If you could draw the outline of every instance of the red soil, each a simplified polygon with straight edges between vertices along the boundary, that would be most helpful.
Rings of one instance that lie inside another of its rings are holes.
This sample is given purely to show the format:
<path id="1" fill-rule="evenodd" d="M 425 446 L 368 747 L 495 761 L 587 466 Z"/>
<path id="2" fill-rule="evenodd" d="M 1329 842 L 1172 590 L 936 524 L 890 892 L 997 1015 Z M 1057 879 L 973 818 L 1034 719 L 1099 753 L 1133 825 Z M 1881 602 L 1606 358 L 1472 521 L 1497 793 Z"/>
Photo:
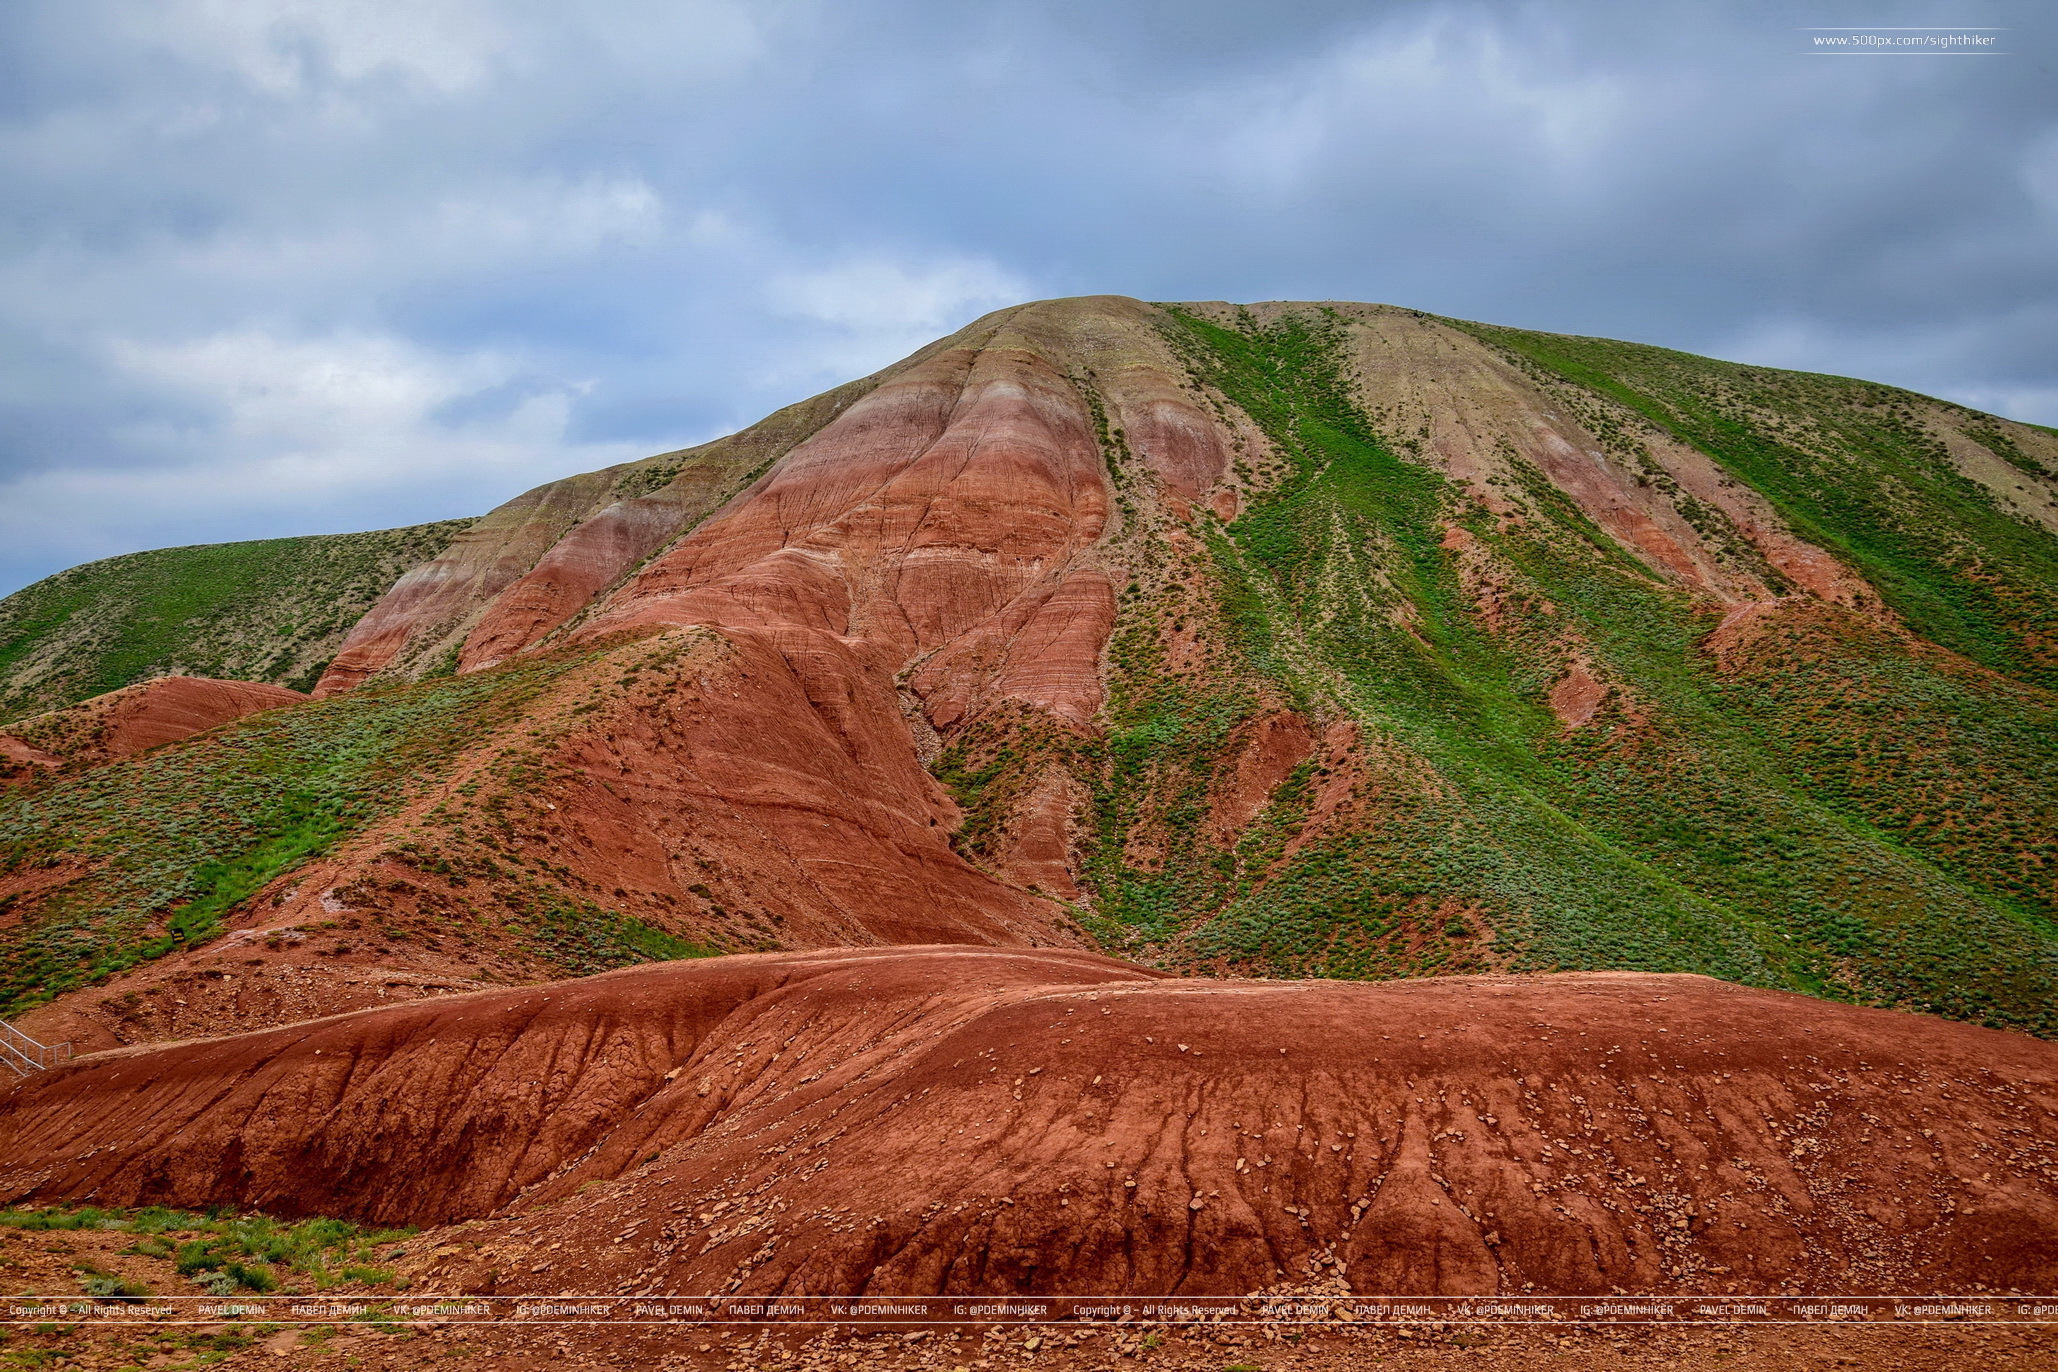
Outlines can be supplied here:
<path id="1" fill-rule="evenodd" d="M 689 629 L 632 640 L 569 674 L 501 731 L 484 731 L 448 775 L 391 816 L 275 882 L 230 917 L 228 937 L 134 968 L 110 984 L 76 989 L 22 1016 L 25 1031 L 90 1050 L 176 1037 L 238 1032 L 440 992 L 477 978 L 529 982 L 567 975 L 516 937 L 471 918 L 472 905 L 505 888 L 412 860 L 404 851 L 425 837 L 461 861 L 488 853 L 548 863 L 560 888 L 703 945 L 725 948 L 952 943 L 1028 946 L 1077 942 L 1061 907 L 968 864 L 950 845 L 958 810 L 918 759 L 896 704 L 892 680 L 839 639 L 800 632 Z M 1046 829 L 1027 834 L 1013 872 L 1056 894 L 1069 894 L 1064 826 L 1079 797 L 1054 794 Z M 511 792 L 497 770 L 511 747 L 541 753 L 536 775 Z M 493 838 L 497 849 L 459 848 L 435 813 L 448 809 Z M 519 914 L 486 907 L 519 927 Z"/>
<path id="2" fill-rule="evenodd" d="M 567 864 L 601 890 L 660 892 L 665 910 L 696 907 L 685 891 L 706 885 L 729 907 L 766 910 L 788 946 L 887 941 L 1065 942 L 1072 938 L 1060 911 L 1030 890 L 1076 898 L 1072 849 L 1082 791 L 1056 782 L 1026 798 L 992 877 L 969 866 L 948 845 L 956 809 L 925 771 L 902 702 L 917 704 L 923 729 L 959 729 L 994 707 L 1027 708 L 1074 732 L 1091 731 L 1104 694 L 1102 659 L 1117 600 L 1104 545 L 1112 495 L 1082 377 L 1167 499 L 1183 502 L 1208 492 L 1228 467 L 1218 423 L 1187 394 L 1151 310 L 1133 301 L 1099 297 L 1002 310 L 864 383 L 798 407 L 757 447 L 778 460 L 748 489 L 699 521 L 722 480 L 691 467 L 653 496 L 602 505 L 589 477 L 530 493 L 482 521 L 439 560 L 409 574 L 354 631 L 319 691 L 335 692 L 465 630 L 461 671 L 500 662 L 554 633 L 579 643 L 701 625 L 720 633 L 739 669 L 697 692 L 691 719 L 599 729 L 557 760 L 611 782 L 566 799 L 552 824 Z M 697 868 L 675 879 L 667 869 L 690 850 Z M 652 793 L 650 805 L 619 803 L 629 790 Z M 759 890 L 772 868 L 795 876 Z"/>
<path id="3" fill-rule="evenodd" d="M 436 559 L 410 570 L 351 631 L 315 691 L 318 696 L 335 694 L 396 666 L 414 675 L 447 652 L 457 652 L 464 671 L 491 664 L 531 644 L 581 611 L 633 566 L 705 518 L 757 471 L 814 432 L 877 383 L 866 377 L 781 410 L 748 428 L 709 443 L 545 484 L 501 505 L 460 535 Z"/>
<path id="4" fill-rule="evenodd" d="M 1235 760 L 1211 800 L 1208 824 L 1220 843 L 1230 844 L 1269 801 L 1272 793 L 1315 749 L 1315 738 L 1306 720 L 1294 711 L 1282 711 L 1255 719 L 1235 730 L 1225 748 Z"/>
<path id="5" fill-rule="evenodd" d="M 996 314 L 840 397 L 818 398 L 750 451 L 779 459 L 745 491 L 699 520 L 738 463 L 691 466 L 650 497 L 602 502 L 617 478 L 605 472 L 529 493 L 467 531 L 442 558 L 410 573 L 355 630 L 320 689 L 327 694 L 463 637 L 462 671 L 522 653 L 543 636 L 609 647 L 609 665 L 579 679 L 592 695 L 574 706 L 567 687 L 469 755 L 475 760 L 546 737 L 540 780 L 489 815 L 467 798 L 481 777 L 470 759 L 434 794 L 261 895 L 231 927 L 319 926 L 342 903 L 392 924 L 469 907 L 478 883 L 454 889 L 438 864 L 395 855 L 450 841 L 429 812 L 460 813 L 511 853 L 548 861 L 563 889 L 682 936 L 723 948 L 907 943 L 1069 944 L 1079 939 L 1058 899 L 1079 899 L 1075 846 L 1086 789 L 1059 773 L 1019 799 L 984 870 L 952 848 L 958 808 L 925 767 L 915 730 L 956 729 L 999 707 L 1089 735 L 1103 700 L 1102 659 L 1117 601 L 1102 542 L 1112 497 L 1093 412 L 1068 366 L 1090 367 L 1104 413 L 1172 493 L 1199 494 L 1226 466 L 1211 420 L 1183 391 L 1150 311 L 1131 300 L 1043 304 Z M 184 1031 L 255 1027 L 261 1008 L 303 994 L 298 982 L 257 966 L 229 997 L 210 984 L 208 1016 L 166 993 Z M 36 1012 L 43 1031 L 100 1044 L 169 1026 L 169 1015 L 112 1020 L 105 988 Z M 389 966 L 441 979 L 456 969 L 418 952 L 427 939 L 380 954 Z M 690 656 L 639 675 L 631 662 L 686 640 Z M 321 1009 L 370 1004 L 369 983 L 353 983 Z"/>
<path id="6" fill-rule="evenodd" d="M 230 1038 L 110 1052 L 25 1081 L 0 1098 L 0 1200 L 246 1206 L 420 1223 L 495 1216 L 409 1244 L 416 1286 L 441 1292 L 1237 1293 L 1335 1275 L 1363 1293 L 2058 1290 L 2058 1047 L 2010 1034 L 1680 976 L 1612 973 L 1360 983 L 1178 980 L 1087 953 L 938 947 L 786 954 L 646 966 L 573 982 L 439 999 Z"/>
<path id="7" fill-rule="evenodd" d="M 1160 332 L 1163 316 L 1134 300 L 1097 296 L 1000 310 L 880 373 L 662 464 L 672 479 L 648 491 L 626 468 L 567 479 L 512 500 L 404 578 L 352 633 L 319 690 L 330 694 L 380 672 L 404 675 L 461 647 L 458 670 L 473 671 L 548 645 L 614 643 L 620 635 L 702 632 L 721 650 L 660 696 L 638 687 L 554 736 L 544 771 L 586 778 L 512 811 L 527 825 L 519 850 L 549 855 L 567 889 L 664 929 L 726 948 L 932 942 L 1070 943 L 1078 936 L 1054 898 L 1077 902 L 1089 789 L 1057 766 L 991 803 L 977 866 L 951 847 L 958 809 L 922 764 L 986 719 L 1015 717 L 1010 736 L 1098 733 L 1119 595 L 1163 552 L 1181 563 L 1209 556 L 1186 522 L 1201 508 L 1232 511 L 1265 441 L 1212 405 Z M 1544 465 L 1576 503 L 1668 579 L 1727 604 L 1757 604 L 1770 592 L 1703 541 L 1662 487 L 1601 449 L 1551 394 L 1476 339 L 1401 310 L 1344 305 L 1360 326 L 1362 384 L 1381 411 L 1438 416 L 1426 456 L 1490 501 L 1512 451 Z M 1311 757 L 1320 763 L 1304 844 L 1366 796 L 1364 748 L 1283 713 L 1249 729 L 1209 799 L 1209 837 L 1232 844 L 1292 769 Z M 328 890 L 368 889 L 381 917 L 409 917 L 401 887 L 435 890 L 455 909 L 469 897 L 389 858 L 393 843 L 422 844 L 420 808 L 331 857 L 295 892 L 270 891 L 267 924 L 303 924 Z M 1489 626 L 1500 622 L 1501 576 L 1488 549 L 1456 528 L 1448 536 Z M 1606 689 L 1570 645 L 1552 705 L 1570 726 L 1591 718 Z M 1164 671 L 1198 672 L 1219 633 L 1181 624 L 1164 642 Z M 1736 501 L 1706 459 L 1660 443 L 1653 457 L 1680 481 Z M 395 965 L 442 977 L 450 969 L 403 960 Z M 448 790 L 434 802 L 461 813 L 468 803 Z"/>
<path id="8" fill-rule="evenodd" d="M 11 765 L 0 766 L 0 781 L 33 774 L 31 769 L 55 770 L 63 765 L 62 758 L 10 735 L 0 734 L 0 763 Z"/>
<path id="9" fill-rule="evenodd" d="M 309 697 L 287 688 L 260 683 L 187 676 L 166 676 L 143 682 L 20 722 L 14 728 L 43 746 L 0 734 L 0 756 L 53 768 L 60 765 L 92 765 L 138 754 L 253 714 L 305 702 Z"/>
<path id="10" fill-rule="evenodd" d="M 505 503 L 454 538 L 450 547 L 437 557 L 409 570 L 352 629 L 314 690 L 317 697 L 353 688 L 387 667 L 413 643 L 443 636 L 474 621 L 489 603 L 520 578 L 573 527 L 609 503 L 614 468 L 546 484 Z"/>
<path id="11" fill-rule="evenodd" d="M 986 865 L 993 873 L 1012 885 L 1071 901 L 1087 899 L 1077 881 L 1075 852 L 1079 814 L 1090 804 L 1083 784 L 1060 766 L 1046 769 L 1025 798 L 1012 807 L 1007 828 L 995 841 Z"/>
<path id="12" fill-rule="evenodd" d="M 249 715 L 304 702 L 307 696 L 287 688 L 259 683 L 171 675 L 101 697 L 106 727 L 99 746 L 107 758 L 130 756 Z"/>
<path id="13" fill-rule="evenodd" d="M 1592 674 L 1586 663 L 1575 661 L 1561 679 L 1555 683 L 1548 694 L 1550 707 L 1563 724 L 1575 728 L 1590 721 L 1607 695 L 1608 687 Z"/>
<path id="14" fill-rule="evenodd" d="M 1022 604 L 1041 605 L 1064 581 L 1070 557 L 1099 538 L 1109 500 L 1090 420 L 1075 388 L 1052 362 L 1014 340 L 989 336 L 938 352 L 887 381 L 782 460 L 752 495 L 701 527 L 643 570 L 580 630 L 588 637 L 639 624 L 710 624 L 803 630 L 851 638 L 899 667 L 913 654 L 933 650 Z"/>

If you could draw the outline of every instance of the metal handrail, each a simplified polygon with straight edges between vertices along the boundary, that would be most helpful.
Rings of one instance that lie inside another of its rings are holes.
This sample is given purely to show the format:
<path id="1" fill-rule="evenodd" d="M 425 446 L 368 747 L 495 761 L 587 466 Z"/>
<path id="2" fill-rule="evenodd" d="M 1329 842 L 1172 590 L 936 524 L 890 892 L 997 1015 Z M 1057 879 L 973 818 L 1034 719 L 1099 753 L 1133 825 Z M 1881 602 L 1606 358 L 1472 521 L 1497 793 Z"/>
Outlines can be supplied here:
<path id="1" fill-rule="evenodd" d="M 4 1021 L 0 1021 L 0 1059 L 19 1076 L 25 1076 L 33 1072 L 47 1070 L 72 1057 L 72 1045 L 68 1042 L 50 1045 L 43 1044 Z"/>

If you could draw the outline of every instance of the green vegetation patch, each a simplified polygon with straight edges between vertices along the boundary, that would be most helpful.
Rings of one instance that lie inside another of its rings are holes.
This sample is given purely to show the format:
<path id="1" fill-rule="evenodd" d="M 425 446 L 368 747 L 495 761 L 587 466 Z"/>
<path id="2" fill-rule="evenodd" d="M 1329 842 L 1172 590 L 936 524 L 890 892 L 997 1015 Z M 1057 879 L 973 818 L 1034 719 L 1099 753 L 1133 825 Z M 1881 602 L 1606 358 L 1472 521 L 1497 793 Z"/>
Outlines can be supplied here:
<path id="1" fill-rule="evenodd" d="M 720 955 L 721 951 L 677 936 L 639 920 L 533 882 L 501 896 L 525 928 L 526 942 L 536 953 L 571 975 L 583 976 L 644 962 L 693 959 Z"/>
<path id="2" fill-rule="evenodd" d="M 1691 971 L 1848 1000 L 1906 1006 L 2045 1034 L 2058 1033 L 2058 947 L 2050 907 L 2054 723 L 2049 693 L 1969 669 L 1952 674 L 1884 635 L 1820 634 L 1798 661 L 1726 673 L 1700 646 L 1715 622 L 1706 607 L 1660 581 L 1557 494 L 1540 471 L 1507 453 L 1535 516 L 1508 528 L 1381 432 L 1353 400 L 1346 321 L 1322 312 L 1223 323 L 1173 311 L 1193 376 L 1247 412 L 1287 463 L 1283 478 L 1210 539 L 1221 618 L 1248 664 L 1280 693 L 1356 721 L 1367 768 L 1356 807 L 1317 833 L 1301 829 L 1304 777 L 1290 777 L 1230 853 L 1180 852 L 1145 877 L 1107 858 L 1133 835 L 1121 776 L 1199 771 L 1239 711 L 1225 696 L 1216 727 L 1194 705 L 1221 687 L 1162 678 L 1146 660 L 1156 627 L 1139 615 L 1116 632 L 1109 791 L 1096 880 L 1102 917 L 1118 925 L 1183 928 L 1186 948 L 1292 972 L 1379 976 L 1461 969 L 1478 947 L 1514 968 Z M 2000 561 L 2029 546 L 2026 532 L 1929 467 L 1926 476 L 1956 502 L 1926 522 L 1915 482 L 1899 486 L 1899 534 L 1866 545 L 1909 552 L 1920 529 L 1956 525 L 1967 539 L 2004 521 Z M 2029 622 L 1977 616 L 2002 602 L 1944 598 L 1965 613 L 1944 625 L 2031 676 Z M 1613 690 L 1585 727 L 1565 730 L 1544 697 L 1577 652 Z M 1444 536 L 1461 527 L 1503 576 L 1489 622 Z M 1882 432 L 1924 464 L 1903 424 L 1881 419 Z M 1923 585 L 1943 589 L 1956 573 L 1934 562 Z"/>
<path id="3" fill-rule="evenodd" d="M 1849 562 L 1924 637 L 1996 670 L 2048 687 L 2058 687 L 2058 539 L 2000 506 L 1988 491 L 1957 471 L 1944 445 L 1922 421 L 1947 416 L 1966 434 L 2028 473 L 2045 474 L 1986 417 L 1878 383 L 1734 364 L 1644 345 L 1516 330 L 1448 320 L 1512 357 L 1607 397 L 1709 456 L 1772 503 L 1797 533 Z"/>
<path id="4" fill-rule="evenodd" d="M 269 882 L 405 804 L 468 747 L 507 722 L 584 657 L 562 657 L 409 686 L 373 687 L 235 723 L 191 743 L 68 777 L 0 801 L 0 876 L 81 872 L 43 896 L 14 896 L 25 917 L 0 933 L 0 1013 L 7 1013 L 217 934 L 224 914 Z"/>
<path id="5" fill-rule="evenodd" d="M 368 533 L 287 538 L 156 550 L 105 559 L 61 572 L 0 600 L 0 722 L 48 710 L 160 675 L 188 674 L 311 688 L 349 630 L 405 570 L 438 554 L 471 520 L 457 520 Z"/>
<path id="6" fill-rule="evenodd" d="M 414 1237 L 415 1228 L 368 1229 L 333 1218 L 285 1220 L 218 1207 L 199 1213 L 160 1207 L 112 1209 L 89 1206 L 0 1210 L 0 1226 L 32 1231 L 110 1231 L 137 1236 L 127 1253 L 166 1261 L 176 1275 L 194 1281 L 211 1294 L 320 1290 L 344 1282 L 385 1283 L 393 1281 L 393 1271 L 378 1264 L 376 1248 Z M 91 1272 L 83 1280 L 88 1294 L 134 1299 L 150 1292 L 125 1288 L 134 1283 Z"/>

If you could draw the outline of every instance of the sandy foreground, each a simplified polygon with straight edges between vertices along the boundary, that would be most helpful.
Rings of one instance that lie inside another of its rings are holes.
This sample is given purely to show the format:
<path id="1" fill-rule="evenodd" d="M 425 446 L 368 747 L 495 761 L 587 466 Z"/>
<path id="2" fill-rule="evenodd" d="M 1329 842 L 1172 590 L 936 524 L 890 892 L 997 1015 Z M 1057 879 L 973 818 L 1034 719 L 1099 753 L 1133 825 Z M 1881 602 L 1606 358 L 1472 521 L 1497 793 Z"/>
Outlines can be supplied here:
<path id="1" fill-rule="evenodd" d="M 0 1324 L 0 1367 L 90 1369 L 94 1372 L 212 1368 L 369 1369 L 475 1368 L 500 1370 L 633 1369 L 638 1372 L 1101 1372 L 1332 1372 L 1368 1368 L 1544 1372 L 1639 1367 L 1736 1370 L 1857 1368 L 1982 1372 L 1986 1369 L 2058 1369 L 2058 1324 L 1794 1325 L 1494 1325 L 1435 1323 L 1377 1328 L 1242 1325 L 1204 1329 L 1168 1327 L 946 1326 L 917 1332 L 811 1326 L 771 1331 L 733 1326 L 407 1324 L 348 1320 L 310 1326 L 246 1321 L 102 1326 L 48 1322 Z M 32 1232 L 0 1228 L 0 1312 L 12 1296 L 77 1297 L 80 1264 L 142 1281 L 156 1294 L 196 1289 L 170 1274 L 168 1262 L 131 1252 L 133 1234 L 90 1230 Z M 330 1293 L 340 1300 L 377 1301 L 369 1291 Z"/>
<path id="2" fill-rule="evenodd" d="M 214 1325 L 143 1331 L 15 1326 L 0 1351 L 18 1366 L 90 1369 L 245 1367 L 328 1369 L 692 1369 L 697 1372 L 835 1372 L 839 1369 L 993 1372 L 1051 1368 L 1052 1372 L 1332 1372 L 1363 1368 L 1546 1372 L 1638 1367 L 1723 1370 L 1861 1368 L 1912 1372 L 2058 1368 L 2058 1329 L 1978 1326 L 1864 1327 L 1527 1328 L 1456 1326 L 1315 1333 L 1301 1338 L 1266 1330 L 1196 1332 L 1032 1329 L 935 1331 L 915 1335 L 827 1330 L 777 1338 L 716 1329 L 512 1329 L 324 1326 L 311 1329 Z"/>

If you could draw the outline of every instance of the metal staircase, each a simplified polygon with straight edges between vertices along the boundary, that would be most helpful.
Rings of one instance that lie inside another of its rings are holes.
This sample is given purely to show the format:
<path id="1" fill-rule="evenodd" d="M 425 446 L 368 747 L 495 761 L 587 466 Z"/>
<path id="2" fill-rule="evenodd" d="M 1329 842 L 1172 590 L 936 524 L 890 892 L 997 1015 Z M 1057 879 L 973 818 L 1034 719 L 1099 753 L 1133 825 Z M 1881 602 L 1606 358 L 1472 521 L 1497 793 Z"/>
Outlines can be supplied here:
<path id="1" fill-rule="evenodd" d="M 44 1045 L 4 1021 L 0 1021 L 0 1060 L 20 1078 L 39 1071 L 47 1070 L 73 1057 L 71 1043 Z"/>

